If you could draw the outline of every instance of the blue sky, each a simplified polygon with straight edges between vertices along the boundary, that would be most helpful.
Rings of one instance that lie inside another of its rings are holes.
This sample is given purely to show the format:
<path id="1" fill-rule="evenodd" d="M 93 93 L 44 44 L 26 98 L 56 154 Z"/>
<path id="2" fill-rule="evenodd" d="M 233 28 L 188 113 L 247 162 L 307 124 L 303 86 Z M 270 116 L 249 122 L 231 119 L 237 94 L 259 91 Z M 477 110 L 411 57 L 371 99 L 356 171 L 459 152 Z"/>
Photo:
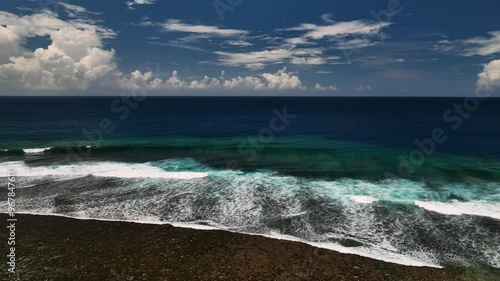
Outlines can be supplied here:
<path id="1" fill-rule="evenodd" d="M 186 0 L 182 1 L 147 0 L 83 1 L 13 0 L 0 3 L 0 95 L 111 95 L 139 91 L 157 95 L 244 95 L 439 96 L 467 96 L 478 90 L 497 91 L 500 82 L 500 2 L 491 0 L 477 1 L 355 0 L 341 1 Z"/>

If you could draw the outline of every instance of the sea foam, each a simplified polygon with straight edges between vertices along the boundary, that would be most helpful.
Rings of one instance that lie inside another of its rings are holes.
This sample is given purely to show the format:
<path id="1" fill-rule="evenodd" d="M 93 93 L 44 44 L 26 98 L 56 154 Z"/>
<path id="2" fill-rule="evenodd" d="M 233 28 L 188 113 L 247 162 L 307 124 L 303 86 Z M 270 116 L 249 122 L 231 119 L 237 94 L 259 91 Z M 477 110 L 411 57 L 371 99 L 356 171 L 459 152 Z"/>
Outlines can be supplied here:
<path id="1" fill-rule="evenodd" d="M 485 217 L 489 217 L 500 220 L 500 203 L 478 201 L 464 202 L 454 201 L 450 203 L 438 202 L 433 202 L 415 201 L 415 205 L 426 210 L 446 215 L 458 216 L 465 215 L 481 216 Z"/>
<path id="2" fill-rule="evenodd" d="M 0 168 L 0 173 L 5 173 L 10 170 L 16 170 L 17 176 L 36 177 L 55 176 L 66 177 L 70 177 L 92 175 L 98 177 L 133 178 L 152 178 L 175 179 L 195 179 L 207 177 L 209 173 L 193 172 L 169 172 L 148 163 L 142 164 L 135 164 L 115 162 L 90 162 L 78 164 L 66 165 L 58 165 L 38 167 L 31 167 L 20 161 L 6 162 Z"/>
<path id="3" fill-rule="evenodd" d="M 45 152 L 46 150 L 50 150 L 52 148 L 48 147 L 46 148 L 37 148 L 23 149 L 23 151 L 27 154 L 37 154 Z"/>
<path id="4" fill-rule="evenodd" d="M 366 196 L 350 196 L 350 199 L 356 202 L 363 204 L 371 204 L 378 201 L 378 199 L 372 197 Z"/>

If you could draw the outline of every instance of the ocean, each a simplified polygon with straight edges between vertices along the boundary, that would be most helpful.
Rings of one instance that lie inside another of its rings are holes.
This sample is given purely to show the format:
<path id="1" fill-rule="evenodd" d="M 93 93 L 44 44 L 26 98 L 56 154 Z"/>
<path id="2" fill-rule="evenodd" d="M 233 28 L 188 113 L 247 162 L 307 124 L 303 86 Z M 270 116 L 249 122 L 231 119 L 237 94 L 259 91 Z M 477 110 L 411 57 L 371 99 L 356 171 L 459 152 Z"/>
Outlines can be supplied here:
<path id="1" fill-rule="evenodd" d="M 488 266 L 500 268 L 500 144 L 500 98 L 477 102 L 456 98 L 377 98 L 261 97 L 155 97 L 139 98 L 99 97 L 0 97 L 0 175 L 15 174 L 17 182 L 16 202 L 17 212 L 110 220 L 121 220 L 148 223 L 169 223 L 189 227 L 212 228 L 300 241 L 316 246 L 402 264 L 418 266 Z M 7 187 L 0 190 L 0 198 L 7 198 Z M 1 200 L 2 211 L 7 209 L 7 200 Z"/>

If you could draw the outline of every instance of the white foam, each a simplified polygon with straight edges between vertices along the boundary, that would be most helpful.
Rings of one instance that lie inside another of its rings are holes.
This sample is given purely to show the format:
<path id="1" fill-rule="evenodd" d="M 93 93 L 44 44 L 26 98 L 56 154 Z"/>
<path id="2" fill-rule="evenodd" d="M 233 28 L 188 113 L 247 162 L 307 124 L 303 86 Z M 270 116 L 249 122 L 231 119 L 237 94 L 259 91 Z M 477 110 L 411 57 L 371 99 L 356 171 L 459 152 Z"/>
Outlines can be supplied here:
<path id="1" fill-rule="evenodd" d="M 286 214 L 282 215 L 283 218 L 290 218 L 302 216 L 308 213 L 307 211 L 303 211 L 301 212 Z"/>
<path id="2" fill-rule="evenodd" d="M 466 215 L 489 217 L 500 220 L 500 203 L 486 202 L 482 201 L 478 201 L 464 202 L 454 201 L 450 203 L 438 202 L 433 202 L 415 201 L 415 205 L 426 210 L 447 215 L 457 216 Z"/>
<path id="3" fill-rule="evenodd" d="M 371 204 L 378 201 L 378 199 L 372 197 L 366 196 L 350 196 L 349 198 L 354 201 L 363 204 Z"/>
<path id="4" fill-rule="evenodd" d="M 0 167 L 0 174 L 4 174 L 10 170 L 15 170 L 17 176 L 34 177 L 56 176 L 65 177 L 74 177 L 90 175 L 98 177 L 133 178 L 151 178 L 174 179 L 195 179 L 207 177 L 209 173 L 191 172 L 169 172 L 149 164 L 135 164 L 115 162 L 95 162 L 57 166 L 29 167 L 24 162 L 18 161 L 13 162 L 5 162 Z"/>
<path id="5" fill-rule="evenodd" d="M 386 251 L 365 247 L 347 247 L 331 243 L 318 243 L 304 242 L 307 244 L 321 248 L 333 250 L 342 253 L 348 254 L 352 254 L 386 262 L 403 265 L 417 267 L 421 267 L 444 268 L 437 264 L 424 254 L 420 257 L 412 257 L 397 253 Z"/>
<path id="6" fill-rule="evenodd" d="M 27 154 L 37 154 L 45 152 L 47 150 L 51 149 L 51 147 L 46 147 L 48 148 L 39 148 L 23 149 L 23 151 Z"/>

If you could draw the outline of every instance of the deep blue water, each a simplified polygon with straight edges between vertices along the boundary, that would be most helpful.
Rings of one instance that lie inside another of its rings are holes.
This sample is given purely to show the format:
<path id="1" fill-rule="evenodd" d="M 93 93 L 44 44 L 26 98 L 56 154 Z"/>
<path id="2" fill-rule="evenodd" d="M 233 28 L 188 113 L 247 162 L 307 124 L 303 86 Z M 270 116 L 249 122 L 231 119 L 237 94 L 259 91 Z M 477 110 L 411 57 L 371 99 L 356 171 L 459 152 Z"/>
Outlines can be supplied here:
<path id="1" fill-rule="evenodd" d="M 449 114 L 450 121 L 446 123 L 442 115 L 455 104 L 462 104 L 464 99 L 440 98 L 260 98 L 185 98 L 170 98 L 150 97 L 137 104 L 137 108 L 133 109 L 123 101 L 116 105 L 114 113 L 111 106 L 116 98 L 52 98 L 0 98 L 0 147 L 9 148 L 17 142 L 23 141 L 36 143 L 70 139 L 82 139 L 82 129 L 90 131 L 96 128 L 102 118 L 110 118 L 117 127 L 113 134 L 107 135 L 108 139 L 123 136 L 141 137 L 178 135 L 221 138 L 249 135 L 255 135 L 263 128 L 267 127 L 273 115 L 273 108 L 281 109 L 286 106 L 290 114 L 298 115 L 279 136 L 318 136 L 334 140 L 376 145 L 390 147 L 413 148 L 415 139 L 429 138 L 434 128 L 443 128 L 449 136 L 448 142 L 438 147 L 439 152 L 461 155 L 469 155 L 488 158 L 500 158 L 500 103 L 500 99 L 491 99 L 481 102 L 478 110 L 471 113 L 469 118 L 463 120 L 459 129 L 453 130 L 458 113 Z M 123 105 L 131 110 L 124 120 L 119 119 L 124 115 Z"/>

